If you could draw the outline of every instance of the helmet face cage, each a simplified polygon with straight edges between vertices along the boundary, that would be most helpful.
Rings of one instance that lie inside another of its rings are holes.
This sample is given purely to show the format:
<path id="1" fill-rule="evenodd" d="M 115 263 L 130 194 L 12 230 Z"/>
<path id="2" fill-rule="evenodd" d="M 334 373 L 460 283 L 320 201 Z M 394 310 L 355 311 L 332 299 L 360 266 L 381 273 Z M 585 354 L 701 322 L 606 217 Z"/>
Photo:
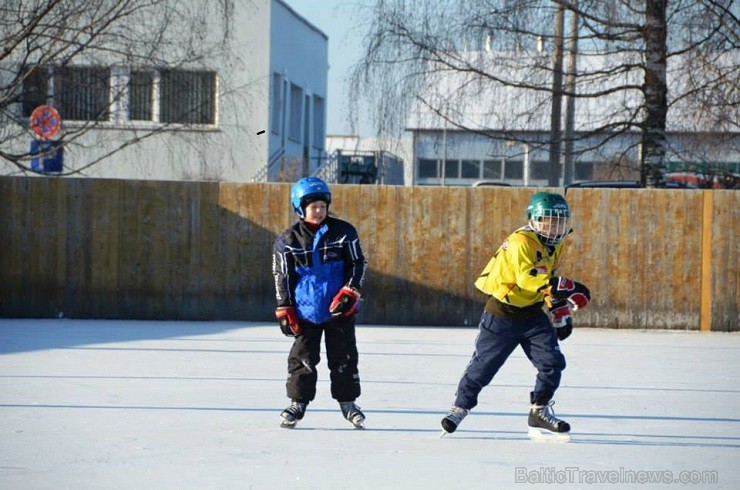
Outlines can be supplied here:
<path id="1" fill-rule="evenodd" d="M 557 245 L 570 232 L 571 226 L 571 219 L 569 209 L 567 203 L 563 197 L 557 194 L 543 193 L 537 193 L 530 201 L 527 211 L 527 216 L 529 220 L 529 225 L 541 238 L 544 243 L 548 245 Z"/>
<path id="2" fill-rule="evenodd" d="M 293 185 L 291 192 L 291 204 L 295 212 L 301 219 L 305 218 L 305 206 L 311 202 L 320 200 L 326 202 L 328 206 L 331 202 L 331 193 L 327 184 L 322 180 L 316 177 L 307 177 L 300 180 Z"/>
<path id="3" fill-rule="evenodd" d="M 531 227 L 543 240 L 548 245 L 556 245 L 567 235 L 570 230 L 570 217 L 563 213 L 556 210 L 546 209 L 541 209 L 534 212 L 531 217 L 529 223 Z"/>

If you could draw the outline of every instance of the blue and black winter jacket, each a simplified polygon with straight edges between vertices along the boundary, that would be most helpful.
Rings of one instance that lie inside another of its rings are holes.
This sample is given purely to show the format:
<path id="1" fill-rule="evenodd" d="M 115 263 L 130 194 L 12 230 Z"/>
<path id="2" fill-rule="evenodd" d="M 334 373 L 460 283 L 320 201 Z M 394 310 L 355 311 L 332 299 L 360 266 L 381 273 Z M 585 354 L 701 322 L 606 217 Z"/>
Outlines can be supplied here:
<path id="1" fill-rule="evenodd" d="M 294 306 L 301 320 L 306 320 L 316 324 L 324 323 L 330 320 L 329 306 L 333 298 L 344 285 L 360 290 L 363 282 L 366 266 L 366 262 L 356 229 L 348 222 L 329 216 L 314 234 L 301 220 L 279 235 L 275 241 L 272 266 L 275 282 L 277 306 Z"/>

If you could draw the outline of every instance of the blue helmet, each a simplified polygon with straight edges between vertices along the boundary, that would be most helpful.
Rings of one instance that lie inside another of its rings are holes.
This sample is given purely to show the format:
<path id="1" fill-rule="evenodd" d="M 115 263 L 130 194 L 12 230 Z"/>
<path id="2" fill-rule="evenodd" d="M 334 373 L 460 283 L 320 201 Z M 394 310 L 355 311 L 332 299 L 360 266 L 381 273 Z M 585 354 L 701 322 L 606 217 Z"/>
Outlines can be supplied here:
<path id="1" fill-rule="evenodd" d="M 301 219 L 305 218 L 305 206 L 316 201 L 322 201 L 326 202 L 327 206 L 331 203 L 331 193 L 327 184 L 322 180 L 316 177 L 308 177 L 301 179 L 294 184 L 291 191 L 291 204 L 295 212 Z"/>

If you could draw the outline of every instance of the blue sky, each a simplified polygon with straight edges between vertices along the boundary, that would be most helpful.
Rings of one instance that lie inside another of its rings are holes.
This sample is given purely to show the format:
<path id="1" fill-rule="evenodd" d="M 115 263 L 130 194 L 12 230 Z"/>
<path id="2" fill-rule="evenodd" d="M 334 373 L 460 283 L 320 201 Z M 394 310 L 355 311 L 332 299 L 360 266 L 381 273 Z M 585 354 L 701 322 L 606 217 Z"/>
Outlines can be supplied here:
<path id="1" fill-rule="evenodd" d="M 347 79 L 353 66 L 359 60 L 363 49 L 361 35 L 357 27 L 360 22 L 358 16 L 359 6 L 366 2 L 359 0 L 285 0 L 294 10 L 325 33 L 329 39 L 329 63 L 330 67 L 328 81 L 327 135 L 352 134 L 347 118 Z M 365 118 L 359 122 L 359 134 L 368 137 L 373 131 Z"/>

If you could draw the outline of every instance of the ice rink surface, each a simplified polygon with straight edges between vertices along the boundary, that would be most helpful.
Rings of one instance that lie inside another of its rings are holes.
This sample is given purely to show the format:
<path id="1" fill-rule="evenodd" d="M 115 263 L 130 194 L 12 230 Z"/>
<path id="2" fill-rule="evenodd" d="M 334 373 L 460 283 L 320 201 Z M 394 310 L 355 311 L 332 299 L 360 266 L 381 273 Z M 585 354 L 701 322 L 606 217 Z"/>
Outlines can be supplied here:
<path id="1" fill-rule="evenodd" d="M 526 438 L 526 414 L 535 371 L 519 349 L 480 396 L 480 402 L 455 433 L 440 439 L 440 421 L 452 403 L 457 382 L 472 353 L 476 328 L 432 328 L 359 325 L 357 330 L 363 395 L 357 400 L 367 416 L 366 430 L 354 430 L 330 397 L 325 359 L 319 366 L 318 395 L 295 430 L 279 428 L 279 413 L 288 403 L 284 390 L 289 342 L 272 323 L 51 320 L 0 320 L 0 489 L 323 489 L 664 488 L 740 488 L 740 334 L 717 333 L 578 329 L 561 346 L 569 362 L 556 398 L 555 412 L 573 426 L 571 443 L 532 442 Z"/>

